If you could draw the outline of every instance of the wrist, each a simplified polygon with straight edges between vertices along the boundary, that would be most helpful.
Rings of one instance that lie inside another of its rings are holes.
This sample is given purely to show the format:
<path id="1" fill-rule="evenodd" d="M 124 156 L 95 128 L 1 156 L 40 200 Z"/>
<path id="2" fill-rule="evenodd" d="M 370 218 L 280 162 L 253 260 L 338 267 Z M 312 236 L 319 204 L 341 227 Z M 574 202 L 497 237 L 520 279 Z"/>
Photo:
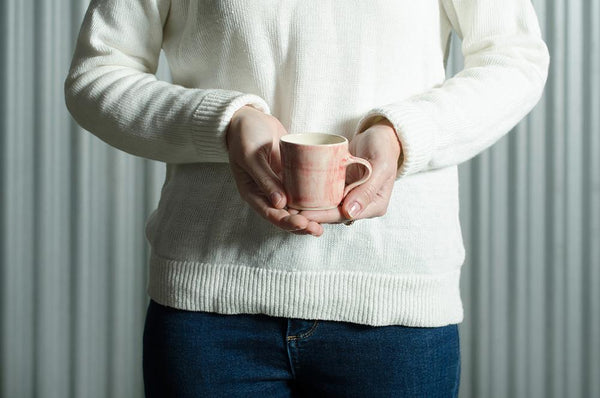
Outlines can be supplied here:
<path id="1" fill-rule="evenodd" d="M 237 128 L 238 129 L 240 122 L 247 113 L 252 110 L 256 110 L 252 106 L 244 105 L 237 110 L 232 116 L 228 125 L 225 135 L 226 146 L 229 151 L 229 143 L 231 135 L 236 133 Z"/>
<path id="2" fill-rule="evenodd" d="M 234 113 L 231 118 L 230 124 L 236 120 L 244 116 L 247 112 L 252 111 L 257 111 L 257 109 L 249 105 L 245 105 L 241 107 L 235 112 Z"/>
<path id="3" fill-rule="evenodd" d="M 398 151 L 398 159 L 400 165 L 400 159 L 402 159 L 402 146 L 400 141 L 396 130 L 392 123 L 386 118 L 382 118 L 373 124 L 371 127 L 375 127 L 379 130 L 385 131 L 390 138 L 391 145 L 397 145 Z"/>

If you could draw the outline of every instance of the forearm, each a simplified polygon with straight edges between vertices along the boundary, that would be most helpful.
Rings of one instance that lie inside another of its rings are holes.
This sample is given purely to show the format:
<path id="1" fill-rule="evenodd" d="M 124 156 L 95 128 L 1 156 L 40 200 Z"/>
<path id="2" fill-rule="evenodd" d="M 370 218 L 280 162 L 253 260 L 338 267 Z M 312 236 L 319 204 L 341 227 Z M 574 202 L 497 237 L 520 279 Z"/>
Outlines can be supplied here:
<path id="1" fill-rule="evenodd" d="M 90 4 L 80 31 L 70 70 L 65 81 L 65 100 L 70 113 L 81 126 L 112 146 L 137 156 L 172 163 L 209 162 L 228 162 L 225 140 L 226 129 L 234 112 L 245 105 L 251 105 L 267 114 L 271 111 L 263 99 L 255 95 L 231 90 L 187 88 L 159 80 L 155 77 L 162 41 L 162 29 L 169 3 L 164 1 L 106 0 Z"/>
<path id="2" fill-rule="evenodd" d="M 505 134 L 530 112 L 541 97 L 548 73 L 549 55 L 546 45 L 542 39 L 535 11 L 529 0 L 510 0 L 503 2 L 488 0 L 465 1 L 455 0 L 443 0 L 444 12 L 463 41 L 464 69 L 440 85 L 405 99 L 372 109 L 363 116 L 357 125 L 356 132 L 362 131 L 381 117 L 389 119 L 395 129 L 402 144 L 404 157 L 398 170 L 398 177 L 437 168 L 455 165 L 470 159 L 489 147 Z"/>

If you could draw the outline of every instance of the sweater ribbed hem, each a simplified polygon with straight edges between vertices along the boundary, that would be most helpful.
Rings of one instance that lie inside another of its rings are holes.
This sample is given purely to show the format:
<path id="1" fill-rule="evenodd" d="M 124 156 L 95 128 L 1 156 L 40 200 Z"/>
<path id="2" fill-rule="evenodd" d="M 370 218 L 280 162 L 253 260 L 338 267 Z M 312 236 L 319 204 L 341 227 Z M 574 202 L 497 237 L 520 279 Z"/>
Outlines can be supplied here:
<path id="1" fill-rule="evenodd" d="M 228 152 L 225 140 L 226 132 L 233 114 L 243 106 L 248 105 L 253 107 L 267 114 L 270 114 L 270 109 L 267 103 L 259 96 L 252 94 L 247 94 L 232 90 L 213 89 L 201 101 L 192 116 L 193 124 L 192 139 L 199 154 L 203 154 L 203 161 L 208 162 L 228 162 Z"/>
<path id="2" fill-rule="evenodd" d="M 434 327 L 463 322 L 463 309 L 459 291 L 460 269 L 437 275 L 421 274 L 399 275 L 373 274 L 361 272 L 305 271 L 294 272 L 239 265 L 207 264 L 190 261 L 180 261 L 163 258 L 152 252 L 147 292 L 152 299 L 163 305 L 190 311 L 205 311 L 225 314 L 258 313 L 280 317 L 341 321 L 376 326 L 399 325 L 419 327 Z"/>

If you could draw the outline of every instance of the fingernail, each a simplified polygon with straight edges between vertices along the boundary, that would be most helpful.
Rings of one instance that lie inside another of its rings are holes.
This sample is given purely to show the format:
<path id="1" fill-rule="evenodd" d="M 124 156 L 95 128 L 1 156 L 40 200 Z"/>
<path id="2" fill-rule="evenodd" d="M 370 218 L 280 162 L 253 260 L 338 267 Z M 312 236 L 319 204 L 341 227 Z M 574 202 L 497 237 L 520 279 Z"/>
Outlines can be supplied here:
<path id="1" fill-rule="evenodd" d="M 358 202 L 354 202 L 350 207 L 349 211 L 348 212 L 351 218 L 355 218 L 360 212 L 361 211 L 361 207 L 359 203 Z"/>
<path id="2" fill-rule="evenodd" d="M 281 193 L 277 192 L 275 192 L 270 195 L 270 199 L 273 205 L 276 206 L 279 201 L 281 201 L 283 197 Z"/>

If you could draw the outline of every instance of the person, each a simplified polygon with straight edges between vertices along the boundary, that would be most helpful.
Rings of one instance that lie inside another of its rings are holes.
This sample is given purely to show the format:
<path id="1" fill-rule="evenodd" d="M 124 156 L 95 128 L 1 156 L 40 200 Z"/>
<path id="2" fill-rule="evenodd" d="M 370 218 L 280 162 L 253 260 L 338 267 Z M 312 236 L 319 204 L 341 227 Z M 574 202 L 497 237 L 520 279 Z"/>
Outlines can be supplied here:
<path id="1" fill-rule="evenodd" d="M 167 163 L 159 204 L 146 221 L 145 233 L 151 249 L 147 290 L 149 297 L 143 340 L 144 388 L 148 397 L 245 396 L 443 397 L 457 396 L 460 382 L 460 348 L 457 326 L 464 317 L 458 282 L 465 254 L 459 219 L 457 166 L 489 148 L 531 111 L 543 93 L 550 59 L 531 0 L 348 1 L 264 0 L 91 0 L 82 24 L 64 90 L 68 111 L 82 127 L 110 145 L 130 154 Z M 280 177 L 279 140 L 284 134 L 322 132 L 347 136 L 352 154 L 369 160 L 374 168 L 369 182 L 351 190 L 336 210 L 299 211 L 288 208 Z M 452 30 L 461 38 L 464 68 L 449 79 L 445 76 Z M 158 80 L 155 75 L 161 48 L 171 69 L 172 83 Z"/>

